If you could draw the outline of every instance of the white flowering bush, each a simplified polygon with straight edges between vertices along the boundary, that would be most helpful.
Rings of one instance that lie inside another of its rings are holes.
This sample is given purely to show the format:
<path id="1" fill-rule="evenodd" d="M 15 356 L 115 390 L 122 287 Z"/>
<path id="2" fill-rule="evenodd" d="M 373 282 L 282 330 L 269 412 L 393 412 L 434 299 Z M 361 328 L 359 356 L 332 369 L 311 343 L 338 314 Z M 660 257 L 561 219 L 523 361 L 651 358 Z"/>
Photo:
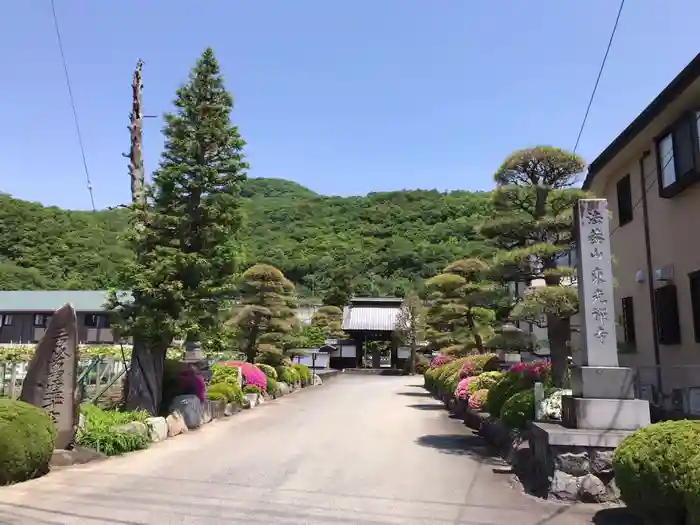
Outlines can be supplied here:
<path id="1" fill-rule="evenodd" d="M 544 418 L 552 420 L 561 420 L 562 414 L 562 395 L 572 395 L 572 391 L 568 389 L 557 389 L 542 401 L 540 408 Z"/>

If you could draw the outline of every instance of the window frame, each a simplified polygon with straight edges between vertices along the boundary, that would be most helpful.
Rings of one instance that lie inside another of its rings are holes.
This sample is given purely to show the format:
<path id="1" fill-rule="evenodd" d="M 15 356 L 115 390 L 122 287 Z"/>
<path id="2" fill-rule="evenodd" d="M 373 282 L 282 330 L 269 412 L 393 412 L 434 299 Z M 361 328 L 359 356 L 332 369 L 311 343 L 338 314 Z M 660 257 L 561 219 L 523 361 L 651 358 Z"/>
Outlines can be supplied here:
<path id="1" fill-rule="evenodd" d="M 99 314 L 91 313 L 86 313 L 85 312 L 83 321 L 86 328 L 98 328 L 99 326 Z M 94 319 L 94 324 L 89 323 L 87 319 Z"/>
<path id="2" fill-rule="evenodd" d="M 632 189 L 631 176 L 629 173 L 617 180 L 616 187 L 618 225 L 621 227 L 631 222 L 634 217 L 634 208 L 632 200 Z M 624 203 L 622 203 L 620 187 L 627 187 L 627 197 Z M 623 209 L 625 209 L 627 213 L 623 214 Z M 622 204 L 626 205 L 623 208 Z"/>
<path id="3" fill-rule="evenodd" d="M 636 328 L 634 312 L 634 300 L 633 296 L 622 297 L 621 301 L 623 324 L 624 342 L 631 345 L 636 345 Z"/>
<path id="4" fill-rule="evenodd" d="M 14 326 L 14 315 L 12 314 L 0 314 L 0 327 L 9 326 Z"/>
<path id="5" fill-rule="evenodd" d="M 672 283 L 668 283 L 654 289 L 654 299 L 656 306 L 656 311 L 655 328 L 657 332 L 659 344 L 670 346 L 680 345 L 682 342 L 680 320 L 680 316 L 677 286 Z M 674 297 L 674 301 L 671 305 L 665 301 L 661 301 L 660 293 L 672 293 Z M 670 313 L 675 313 L 675 318 L 672 326 L 663 326 L 661 321 L 668 318 Z"/>
<path id="6" fill-rule="evenodd" d="M 672 198 L 694 183 L 700 181 L 700 130 L 698 129 L 700 116 L 700 110 L 694 109 L 684 112 L 670 125 L 654 139 L 656 163 L 658 192 L 661 198 Z M 676 136 L 683 127 L 688 128 L 690 135 L 690 142 L 692 149 L 692 157 L 693 167 L 682 174 L 679 169 L 679 158 Z M 661 143 L 670 136 L 673 155 L 674 181 L 667 185 L 663 184 L 663 167 L 660 149 Z"/>
<path id="7" fill-rule="evenodd" d="M 691 313 L 694 331 L 695 342 L 700 343 L 700 269 L 689 273 L 688 275 L 689 283 L 689 290 L 691 306 Z M 695 284 L 697 288 L 693 288 Z"/>
<path id="8" fill-rule="evenodd" d="M 33 317 L 33 326 L 36 328 L 40 327 L 43 328 L 48 328 L 49 321 L 52 315 L 43 313 L 35 313 Z M 41 322 L 37 321 L 41 318 Z"/>

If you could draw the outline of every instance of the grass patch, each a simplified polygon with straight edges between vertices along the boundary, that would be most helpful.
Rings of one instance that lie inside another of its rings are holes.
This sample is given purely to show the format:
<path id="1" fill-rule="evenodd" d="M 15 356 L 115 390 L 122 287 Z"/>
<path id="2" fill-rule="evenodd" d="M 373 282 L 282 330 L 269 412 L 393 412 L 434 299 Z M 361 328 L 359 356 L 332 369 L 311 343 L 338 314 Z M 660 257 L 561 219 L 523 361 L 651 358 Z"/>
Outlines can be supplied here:
<path id="1" fill-rule="evenodd" d="M 85 427 L 79 430 L 76 441 L 78 445 L 95 450 L 109 456 L 118 455 L 147 448 L 150 443 L 150 437 L 146 435 L 118 430 L 118 426 L 134 422 L 144 422 L 150 415 L 145 411 L 130 411 L 104 410 L 96 406 L 88 404 L 83 404 L 80 409 L 85 419 Z"/>

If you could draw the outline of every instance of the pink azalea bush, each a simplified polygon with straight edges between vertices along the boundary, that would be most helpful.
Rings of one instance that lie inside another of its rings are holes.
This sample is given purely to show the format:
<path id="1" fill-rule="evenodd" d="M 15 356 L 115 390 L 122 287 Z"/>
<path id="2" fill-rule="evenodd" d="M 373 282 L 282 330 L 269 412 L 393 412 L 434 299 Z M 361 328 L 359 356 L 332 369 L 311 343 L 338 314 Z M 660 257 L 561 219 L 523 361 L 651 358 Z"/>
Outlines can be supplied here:
<path id="1" fill-rule="evenodd" d="M 436 368 L 452 362 L 454 358 L 448 355 L 438 354 L 432 360 L 430 364 L 430 368 Z"/>
<path id="2" fill-rule="evenodd" d="M 179 372 L 177 378 L 179 388 L 182 394 L 191 395 L 195 395 L 203 402 L 205 399 L 205 381 L 202 375 L 192 366 L 183 366 Z"/>
<path id="3" fill-rule="evenodd" d="M 479 411 L 477 410 L 482 410 L 485 406 L 488 394 L 488 389 L 481 389 L 473 393 L 469 398 L 468 405 L 469 409 Z"/>
<path id="4" fill-rule="evenodd" d="M 508 375 L 517 377 L 523 381 L 520 382 L 527 384 L 532 384 L 535 382 L 541 382 L 547 384 L 551 383 L 551 363 L 544 361 L 538 361 L 530 363 L 518 363 L 512 366 L 508 371 Z"/>
<path id="5" fill-rule="evenodd" d="M 256 386 L 262 391 L 266 391 L 267 379 L 264 373 L 259 368 L 252 364 L 244 362 L 234 361 L 229 361 L 227 362 L 219 363 L 220 365 L 237 367 L 240 368 L 243 378 L 243 385 L 244 387 L 249 385 Z"/>
<path id="6" fill-rule="evenodd" d="M 466 400 L 469 395 L 469 387 L 472 382 L 476 380 L 476 377 L 465 377 L 460 380 L 456 389 L 454 393 L 456 399 L 461 400 Z"/>
<path id="7" fill-rule="evenodd" d="M 474 367 L 472 363 L 470 361 L 466 361 L 460 370 L 459 375 L 460 379 L 463 379 L 475 375 L 474 372 Z"/>

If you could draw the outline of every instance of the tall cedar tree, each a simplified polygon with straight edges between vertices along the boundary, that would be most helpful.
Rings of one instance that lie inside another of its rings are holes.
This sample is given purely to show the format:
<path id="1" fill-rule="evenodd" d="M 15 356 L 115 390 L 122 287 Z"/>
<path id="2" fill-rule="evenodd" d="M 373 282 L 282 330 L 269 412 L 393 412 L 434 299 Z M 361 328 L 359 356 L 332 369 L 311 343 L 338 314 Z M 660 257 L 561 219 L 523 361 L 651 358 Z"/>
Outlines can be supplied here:
<path id="1" fill-rule="evenodd" d="M 216 332 L 221 325 L 220 312 L 227 299 L 232 295 L 239 256 L 238 233 L 241 221 L 241 182 L 245 180 L 248 166 L 243 155 L 244 141 L 230 119 L 234 100 L 226 90 L 213 50 L 206 49 L 190 73 L 189 81 L 177 91 L 174 113 L 165 114 L 164 149 L 159 166 L 147 191 L 147 203 L 142 227 L 135 228 L 131 240 L 137 258 L 127 268 L 122 282 L 132 290 L 134 301 L 122 307 L 123 326 L 134 338 L 135 346 L 128 378 L 127 408 L 144 409 L 153 414 L 159 410 L 163 365 L 166 349 L 176 335 L 184 335 L 188 343 Z"/>
<path id="2" fill-rule="evenodd" d="M 296 297 L 294 285 L 276 268 L 263 264 L 257 264 L 245 271 L 242 276 L 240 286 L 240 304 L 234 309 L 233 324 L 237 327 L 247 361 L 253 363 L 260 354 L 266 354 L 266 361 L 276 357 L 281 360 L 286 341 L 297 326 L 297 320 L 295 315 Z"/>
<path id="3" fill-rule="evenodd" d="M 481 230 L 501 251 L 496 255 L 494 269 L 498 278 L 505 282 L 523 282 L 529 287 L 534 279 L 543 279 L 546 286 L 529 288 L 523 298 L 517 299 L 511 314 L 513 318 L 525 320 L 547 328 L 553 371 L 553 380 L 557 386 L 565 386 L 570 348 L 571 325 L 570 319 L 578 310 L 577 288 L 571 285 L 576 271 L 561 263 L 575 246 L 572 213 L 574 202 L 585 195 L 581 190 L 571 188 L 585 167 L 583 160 L 576 155 L 554 147 L 541 146 L 514 152 L 507 157 L 494 176 L 498 186 L 493 197 L 498 216 Z"/>
<path id="4" fill-rule="evenodd" d="M 397 319 L 394 335 L 398 343 L 410 346 L 410 351 L 409 372 L 412 376 L 416 372 L 417 356 L 417 348 L 418 344 L 425 336 L 425 317 L 426 311 L 422 300 L 414 291 L 410 291 L 405 295 L 402 307 Z"/>
<path id="5" fill-rule="evenodd" d="M 442 273 L 432 278 L 426 283 L 431 299 L 431 305 L 428 311 L 428 338 L 434 347 L 442 349 L 448 353 L 464 354 L 475 348 L 480 354 L 485 352 L 485 341 L 490 335 L 496 318 L 493 306 L 498 296 L 499 287 L 486 279 L 490 267 L 485 262 L 478 259 L 462 259 L 447 266 Z"/>

